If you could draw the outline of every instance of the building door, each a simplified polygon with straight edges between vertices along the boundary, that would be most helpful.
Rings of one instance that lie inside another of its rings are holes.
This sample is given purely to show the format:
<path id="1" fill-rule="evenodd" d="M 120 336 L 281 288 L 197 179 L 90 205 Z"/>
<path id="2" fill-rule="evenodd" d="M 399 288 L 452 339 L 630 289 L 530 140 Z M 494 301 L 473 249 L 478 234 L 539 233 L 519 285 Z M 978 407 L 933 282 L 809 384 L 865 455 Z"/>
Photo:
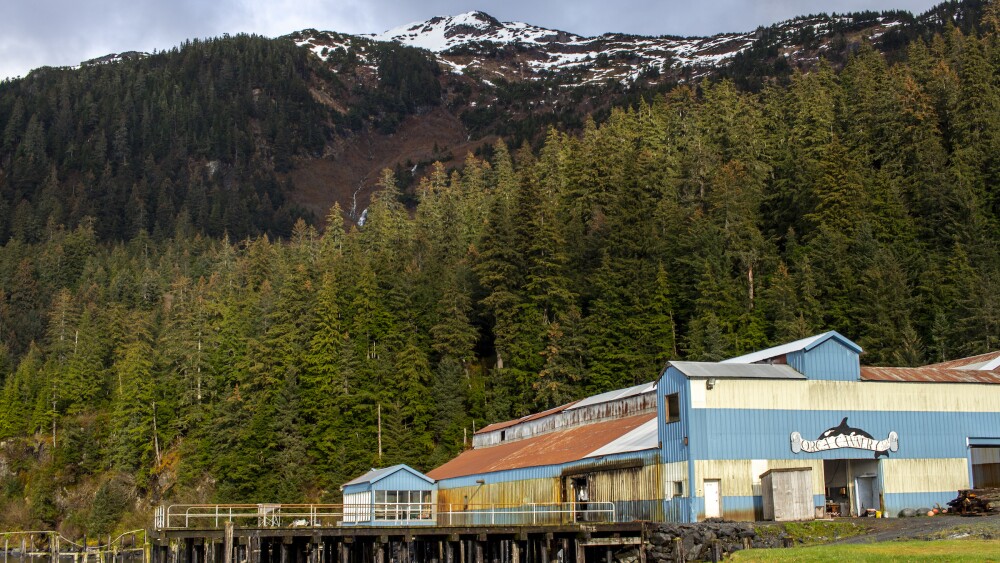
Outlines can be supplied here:
<path id="1" fill-rule="evenodd" d="M 722 514 L 720 480 L 704 480 L 704 487 L 705 509 L 705 518 L 720 518 Z"/>
<path id="2" fill-rule="evenodd" d="M 879 509 L 880 505 L 875 482 L 876 478 L 874 475 L 862 475 L 857 477 L 855 481 L 857 506 L 857 516 L 864 516 L 867 509 Z"/>

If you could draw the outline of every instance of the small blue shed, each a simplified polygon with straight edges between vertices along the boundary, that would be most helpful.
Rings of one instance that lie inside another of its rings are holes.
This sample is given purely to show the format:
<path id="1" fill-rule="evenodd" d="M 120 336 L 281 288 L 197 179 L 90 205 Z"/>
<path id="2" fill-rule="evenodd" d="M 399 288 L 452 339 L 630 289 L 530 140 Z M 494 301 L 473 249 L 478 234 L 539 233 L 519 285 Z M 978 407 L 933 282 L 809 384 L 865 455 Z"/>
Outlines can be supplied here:
<path id="1" fill-rule="evenodd" d="M 387 468 L 375 469 L 342 485 L 344 509 L 344 525 L 370 525 L 374 526 L 403 525 L 434 525 L 437 486 L 434 480 L 404 464 L 398 464 Z"/>

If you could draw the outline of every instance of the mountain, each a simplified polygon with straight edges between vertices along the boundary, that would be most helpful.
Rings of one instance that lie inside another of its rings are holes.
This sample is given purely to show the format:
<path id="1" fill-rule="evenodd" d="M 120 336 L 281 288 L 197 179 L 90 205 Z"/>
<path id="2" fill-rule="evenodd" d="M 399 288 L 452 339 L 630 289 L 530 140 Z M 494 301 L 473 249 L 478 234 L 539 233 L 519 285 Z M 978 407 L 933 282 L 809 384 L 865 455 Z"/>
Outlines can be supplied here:
<path id="1" fill-rule="evenodd" d="M 339 501 L 339 485 L 373 467 L 404 463 L 423 471 L 457 455 L 476 428 L 655 378 L 667 360 L 714 361 L 834 329 L 861 345 L 866 365 L 921 365 L 996 350 L 1000 342 L 1000 50 L 1000 6 L 965 1 L 889 27 L 886 14 L 811 17 L 756 30 L 752 41 L 707 74 L 688 65 L 633 79 L 633 61 L 618 56 L 621 74 L 597 83 L 577 80 L 603 67 L 536 71 L 532 62 L 572 48 L 586 52 L 588 40 L 475 15 L 394 31 L 384 38 L 311 31 L 277 39 L 243 35 L 186 43 L 172 50 L 73 69 L 40 68 L 23 79 L 0 82 L 0 529 L 60 529 L 67 538 L 95 537 L 145 527 L 156 503 Z M 440 52 L 401 44 L 395 35 L 447 48 Z M 832 24 L 818 39 L 814 25 L 816 18 Z"/>
<path id="2" fill-rule="evenodd" d="M 549 126 L 579 132 L 589 116 L 601 122 L 613 107 L 632 105 L 683 84 L 728 78 L 747 91 L 787 82 L 792 73 L 812 69 L 821 58 L 839 68 L 866 42 L 896 59 L 914 38 L 927 37 L 951 24 L 970 31 L 982 12 L 983 0 L 945 3 L 919 16 L 898 12 L 806 16 L 749 31 L 705 37 L 647 37 L 609 33 L 592 38 L 518 22 L 502 22 L 482 11 L 435 18 L 364 36 L 308 29 L 277 39 L 229 37 L 207 42 L 194 41 L 154 55 L 129 51 L 89 60 L 76 69 L 39 69 L 26 78 L 0 85 L 0 117 L 4 124 L 4 158 L 0 158 L 0 181 L 9 186 L 0 204 L 0 241 L 16 233 L 31 241 L 49 220 L 74 225 L 87 216 L 97 216 L 101 239 L 129 239 L 142 230 L 163 235 L 174 231 L 178 221 L 208 235 L 244 236 L 262 232 L 285 237 L 299 216 L 317 224 L 336 201 L 351 221 L 357 221 L 368 205 L 381 169 L 394 169 L 409 206 L 414 202 L 413 184 L 435 160 L 456 168 L 468 152 L 487 154 L 494 139 L 504 138 L 513 146 L 538 143 Z M 45 158 L 23 141 L 42 137 L 49 152 Z M 145 214 L 129 223 L 122 211 L 139 203 Z M 148 135 L 153 122 L 172 131 L 169 142 L 160 128 L 156 140 Z M 135 165 L 150 157 L 163 174 L 149 175 L 150 167 Z M 200 178 L 191 192 L 192 171 L 211 171 Z M 62 189 L 42 190 L 47 179 Z M 89 177 L 102 187 L 85 187 Z"/>
<path id="3" fill-rule="evenodd" d="M 928 36 L 948 24 L 969 30 L 981 15 L 983 1 L 944 3 L 919 17 L 902 11 L 803 16 L 750 31 L 702 37 L 642 36 L 614 33 L 588 37 L 520 22 L 503 22 L 481 10 L 410 23 L 376 34 L 358 36 L 308 29 L 286 36 L 337 72 L 359 84 L 371 84 L 380 73 L 379 60 L 373 54 L 379 44 L 403 45 L 424 51 L 440 68 L 442 99 L 400 123 L 400 134 L 391 138 L 362 134 L 367 155 L 343 155 L 348 168 L 310 165 L 298 175 L 297 185 L 311 187 L 299 192 L 298 201 L 319 213 L 333 202 L 320 186 L 332 184 L 356 186 L 350 190 L 338 190 L 338 199 L 356 220 L 369 197 L 379 170 L 393 167 L 406 190 L 432 160 L 440 160 L 457 167 L 467 151 L 483 150 L 499 135 L 516 146 L 525 141 L 537 141 L 545 128 L 581 129 L 587 114 L 601 119 L 612 106 L 628 104 L 683 83 L 725 77 L 748 89 L 759 89 L 766 84 L 785 83 L 795 70 L 808 71 L 822 59 L 840 66 L 864 43 L 895 57 L 915 38 Z M 380 129 L 389 131 L 397 124 L 392 120 Z"/>

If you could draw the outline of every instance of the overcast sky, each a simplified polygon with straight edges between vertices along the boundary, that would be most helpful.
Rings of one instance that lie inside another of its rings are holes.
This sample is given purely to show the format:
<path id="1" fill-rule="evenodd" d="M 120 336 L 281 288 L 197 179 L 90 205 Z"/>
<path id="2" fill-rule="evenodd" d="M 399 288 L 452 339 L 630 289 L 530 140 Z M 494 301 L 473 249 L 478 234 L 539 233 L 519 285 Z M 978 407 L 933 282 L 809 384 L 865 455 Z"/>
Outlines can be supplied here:
<path id="1" fill-rule="evenodd" d="M 743 31 L 808 13 L 900 9 L 920 13 L 939 2 L 933 0 L 657 0 L 341 0 L 1 0 L 0 5 L 0 78 L 20 76 L 39 66 L 71 65 L 106 54 L 130 50 L 147 51 L 168 49 L 189 38 L 204 38 L 247 31 L 273 37 L 309 27 L 351 33 L 373 33 L 439 15 L 452 15 L 479 9 L 505 21 L 521 21 L 589 36 L 613 31 L 649 35 L 707 35 L 728 31 Z"/>

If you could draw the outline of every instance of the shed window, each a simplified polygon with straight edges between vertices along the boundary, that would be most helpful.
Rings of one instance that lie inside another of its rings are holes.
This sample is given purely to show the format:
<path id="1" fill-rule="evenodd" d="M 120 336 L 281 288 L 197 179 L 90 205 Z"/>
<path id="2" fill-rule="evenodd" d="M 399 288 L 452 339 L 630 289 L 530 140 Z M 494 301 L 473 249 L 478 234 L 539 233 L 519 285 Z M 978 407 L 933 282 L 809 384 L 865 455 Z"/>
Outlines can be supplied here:
<path id="1" fill-rule="evenodd" d="M 665 416 L 665 421 L 668 423 L 676 422 L 680 421 L 679 394 L 677 393 L 666 395 L 665 400 L 666 411 Z"/>
<path id="2" fill-rule="evenodd" d="M 673 481 L 673 497 L 683 497 L 683 481 Z"/>
<path id="3" fill-rule="evenodd" d="M 392 521 L 405 520 L 426 520 L 432 518 L 431 491 L 427 490 L 391 490 L 389 491 L 375 491 L 374 497 L 375 505 L 375 519 Z"/>

